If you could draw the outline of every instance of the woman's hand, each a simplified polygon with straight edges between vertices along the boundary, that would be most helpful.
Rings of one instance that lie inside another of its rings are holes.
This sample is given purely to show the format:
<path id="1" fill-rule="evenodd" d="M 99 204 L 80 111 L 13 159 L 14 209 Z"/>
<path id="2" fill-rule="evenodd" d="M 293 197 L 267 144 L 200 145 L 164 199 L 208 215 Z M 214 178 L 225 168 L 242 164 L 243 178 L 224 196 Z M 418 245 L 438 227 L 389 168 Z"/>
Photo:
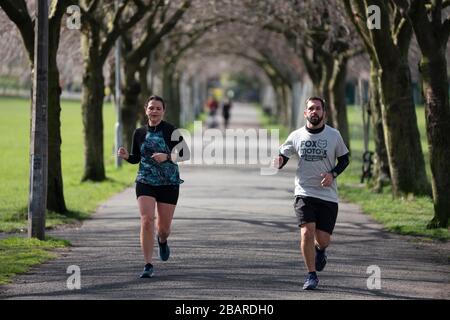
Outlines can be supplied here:
<path id="1" fill-rule="evenodd" d="M 169 160 L 169 155 L 165 153 L 154 153 L 151 158 L 159 163 Z"/>
<path id="2" fill-rule="evenodd" d="M 129 154 L 127 150 L 123 147 L 121 147 L 118 149 L 118 153 L 117 153 L 120 158 L 127 160 L 129 158 Z"/>

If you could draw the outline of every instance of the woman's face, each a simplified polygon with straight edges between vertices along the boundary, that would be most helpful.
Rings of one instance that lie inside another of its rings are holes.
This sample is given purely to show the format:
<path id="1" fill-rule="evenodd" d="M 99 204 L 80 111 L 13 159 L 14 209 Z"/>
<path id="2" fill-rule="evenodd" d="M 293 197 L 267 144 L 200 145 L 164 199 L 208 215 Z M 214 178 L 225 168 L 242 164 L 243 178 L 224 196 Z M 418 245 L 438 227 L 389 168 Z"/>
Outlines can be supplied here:
<path id="1" fill-rule="evenodd" d="M 150 122 L 155 124 L 159 123 L 162 119 L 164 115 L 165 111 L 163 107 L 163 105 L 161 101 L 153 100 L 151 100 L 148 104 L 146 108 L 146 114 L 149 119 Z"/>

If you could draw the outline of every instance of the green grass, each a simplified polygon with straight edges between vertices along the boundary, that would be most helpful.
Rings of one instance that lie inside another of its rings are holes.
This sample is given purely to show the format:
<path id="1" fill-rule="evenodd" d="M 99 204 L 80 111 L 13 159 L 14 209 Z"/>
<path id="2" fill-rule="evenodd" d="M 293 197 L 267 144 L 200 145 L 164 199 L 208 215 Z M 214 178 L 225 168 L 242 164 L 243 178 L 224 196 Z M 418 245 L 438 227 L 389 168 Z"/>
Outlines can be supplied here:
<path id="1" fill-rule="evenodd" d="M 279 131 L 279 141 L 284 142 L 290 133 L 288 129 L 283 126 L 280 126 L 275 119 L 275 117 L 271 117 L 265 113 L 260 105 L 256 105 L 256 106 L 258 113 L 259 121 L 262 127 L 269 130 L 272 129 L 278 129 Z"/>
<path id="2" fill-rule="evenodd" d="M 351 140 L 351 161 L 349 167 L 338 177 L 339 191 L 340 197 L 345 200 L 360 205 L 364 213 L 368 214 L 375 220 L 380 223 L 388 230 L 400 234 L 417 236 L 423 238 L 443 240 L 447 241 L 450 237 L 450 232 L 448 228 L 430 229 L 425 228 L 427 224 L 433 217 L 434 213 L 432 197 L 412 197 L 400 199 L 393 199 L 390 187 L 386 187 L 382 193 L 377 193 L 372 190 L 370 184 L 361 184 L 360 179 L 362 163 L 362 155 L 364 151 L 362 118 L 361 109 L 355 106 L 348 106 L 348 116 Z M 425 161 L 427 174 L 430 179 L 431 173 L 429 163 L 428 144 L 426 135 L 424 109 L 423 106 L 417 106 L 416 111 L 421 139 L 421 143 Z M 261 112 L 261 121 L 266 129 L 273 126 L 280 127 L 275 124 L 266 116 Z M 373 135 L 370 132 L 369 150 L 374 151 Z M 280 135 L 280 143 L 284 142 L 288 134 L 284 133 Z"/>
<path id="3" fill-rule="evenodd" d="M 88 218 L 98 205 L 114 194 L 122 190 L 133 182 L 137 168 L 125 162 L 121 169 L 116 169 L 114 163 L 113 149 L 115 116 L 113 106 L 107 102 L 104 107 L 104 129 L 105 170 L 108 180 L 100 183 L 89 182 L 81 184 L 81 179 L 83 164 L 83 144 L 81 112 L 80 102 L 68 101 L 63 101 L 61 114 L 62 154 L 62 165 L 64 189 L 66 204 L 70 211 L 65 216 L 48 211 L 46 217 L 46 228 L 52 228 L 59 225 L 76 223 L 80 220 Z M 0 97 L 0 147 L 3 153 L 0 168 L 2 179 L 0 186 L 0 231 L 7 232 L 26 232 L 26 225 L 29 179 L 29 148 L 30 102 L 26 99 Z M 0 284 L 5 283 L 15 274 L 26 272 L 31 266 L 51 259 L 57 256 L 49 250 L 65 246 L 67 242 L 50 239 L 46 241 L 40 241 L 36 239 L 8 238 L 0 241 Z"/>
<path id="4" fill-rule="evenodd" d="M 434 229 L 427 229 L 426 225 L 433 218 L 434 214 L 433 201 L 431 197 L 414 197 L 412 196 L 399 199 L 393 199 L 390 187 L 385 188 L 382 193 L 373 192 L 370 184 L 360 184 L 360 179 L 362 163 L 363 145 L 363 137 L 361 109 L 354 106 L 348 106 L 348 117 L 350 126 L 351 146 L 352 156 L 350 165 L 339 178 L 339 193 L 341 197 L 347 201 L 359 204 L 364 212 L 372 216 L 378 222 L 384 225 L 387 230 L 401 234 L 418 236 L 435 239 L 444 240 L 450 239 L 450 234 L 449 229 L 442 228 Z M 431 179 L 431 172 L 429 162 L 428 145 L 426 134 L 424 110 L 424 106 L 417 106 L 416 111 L 422 147 L 426 168 L 428 178 Z M 374 150 L 374 144 L 372 139 L 369 144 L 369 150 Z M 369 137 L 373 137 L 372 132 Z"/>
<path id="5" fill-rule="evenodd" d="M 10 281 L 11 277 L 19 273 L 27 272 L 31 266 L 57 257 L 55 253 L 50 252 L 50 250 L 66 247 L 70 245 L 69 241 L 47 238 L 44 242 L 33 238 L 33 239 L 12 237 L 6 239 L 0 240 L 0 284 L 4 284 Z"/>
<path id="6" fill-rule="evenodd" d="M 192 134 L 194 134 L 194 122 L 197 121 L 201 121 L 202 123 L 206 121 L 208 116 L 208 114 L 205 110 L 198 115 L 198 116 L 193 122 L 189 123 L 184 128 Z"/>
<path id="7" fill-rule="evenodd" d="M 4 75 L 0 76 L 0 86 L 1 88 L 14 89 L 24 89 L 26 88 L 22 88 L 19 83 L 19 79 L 15 77 L 7 76 Z"/>
<path id="8" fill-rule="evenodd" d="M 70 212 L 65 216 L 49 212 L 46 221 L 46 227 L 50 228 L 62 224 L 73 223 L 77 220 L 87 218 L 101 202 L 133 183 L 137 168 L 125 162 L 120 170 L 115 168 L 113 151 L 114 141 L 114 128 L 115 116 L 113 106 L 109 103 L 104 104 L 104 139 L 105 169 L 108 180 L 100 183 L 89 182 L 81 183 L 83 164 L 83 142 L 81 112 L 80 102 L 72 101 L 63 101 L 61 114 L 62 154 L 62 165 L 64 189 L 66 204 Z M 27 210 L 29 181 L 29 145 L 30 103 L 28 99 L 12 98 L 0 98 L 0 145 L 3 155 L 0 164 L 0 172 L 2 176 L 2 182 L 0 186 L 0 231 L 8 232 L 25 231 Z"/>

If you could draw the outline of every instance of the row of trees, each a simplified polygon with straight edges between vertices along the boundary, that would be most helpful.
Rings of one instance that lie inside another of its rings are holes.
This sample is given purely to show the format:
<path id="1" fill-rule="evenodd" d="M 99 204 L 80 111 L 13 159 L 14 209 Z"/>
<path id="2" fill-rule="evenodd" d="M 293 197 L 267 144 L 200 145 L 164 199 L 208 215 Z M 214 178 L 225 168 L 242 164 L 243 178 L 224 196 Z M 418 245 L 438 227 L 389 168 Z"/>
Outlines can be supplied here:
<path id="1" fill-rule="evenodd" d="M 371 62 L 371 84 L 373 96 L 379 97 L 378 101 L 371 101 L 371 109 L 376 116 L 381 118 L 385 146 L 387 151 L 390 174 L 393 191 L 395 197 L 410 193 L 417 194 L 428 194 L 430 190 L 425 171 L 425 167 L 412 95 L 411 78 L 407 57 L 412 36 L 414 33 L 422 53 L 420 64 L 421 81 L 425 107 L 425 115 L 432 176 L 432 191 L 434 202 L 435 216 L 428 226 L 433 227 L 448 227 L 450 200 L 447 195 L 450 185 L 450 140 L 446 137 L 450 127 L 449 82 L 447 72 L 446 50 L 450 32 L 450 16 L 444 17 L 444 9 L 450 5 L 450 1 L 436 0 L 437 1 L 409 0 L 396 1 L 376 0 L 356 1 L 344 0 L 345 8 L 348 15 L 364 43 Z M 368 28 L 368 6 L 379 8 L 380 20 L 380 28 Z"/>
<path id="2" fill-rule="evenodd" d="M 85 160 L 83 180 L 101 181 L 106 178 L 103 160 L 103 131 L 102 108 L 105 84 L 103 69 L 117 37 L 122 37 L 123 74 L 122 93 L 124 98 L 121 111 L 124 123 L 123 140 L 127 145 L 138 119 L 143 119 L 141 105 L 150 92 L 147 76 L 150 68 L 159 68 L 163 85 L 163 93 L 170 105 L 166 115 L 169 121 L 179 125 L 181 107 L 179 86 L 183 68 L 187 70 L 192 57 L 215 57 L 219 55 L 231 55 L 250 62 L 259 68 L 273 88 L 276 96 L 276 113 L 283 124 L 293 127 L 293 113 L 290 106 L 293 84 L 302 80 L 302 74 L 307 74 L 314 86 L 314 93 L 323 96 L 328 101 L 329 123 L 340 130 L 346 143 L 350 146 L 345 100 L 345 83 L 348 61 L 358 55 L 367 55 L 370 66 L 370 111 L 374 133 L 376 158 L 377 188 L 381 189 L 385 177 L 390 178 L 394 196 L 399 197 L 411 193 L 418 195 L 432 193 L 435 205 L 435 217 L 429 226 L 447 226 L 450 202 L 445 196 L 450 184 L 449 165 L 450 140 L 445 137 L 450 121 L 446 52 L 450 29 L 450 18 L 444 14 L 450 0 L 425 1 L 420 0 L 308 1 L 284 0 L 246 1 L 228 0 L 205 1 L 195 0 L 122 0 L 116 9 L 112 0 L 53 0 L 50 12 L 49 95 L 49 164 L 48 209 L 59 212 L 66 211 L 62 189 L 59 86 L 59 70 L 56 62 L 62 20 L 68 5 L 77 4 L 81 10 L 82 83 L 83 91 L 82 107 L 84 132 Z M 412 94 L 410 67 L 408 63 L 408 53 L 414 34 L 421 52 L 420 70 L 425 104 L 432 179 L 431 188 L 427 180 Z M 33 20 L 24 0 L 0 0 L 0 5 L 20 31 L 33 69 Z M 368 12 L 369 6 L 376 6 L 380 21 L 379 28 L 370 28 L 366 21 L 372 18 Z"/>
<path id="3" fill-rule="evenodd" d="M 350 58 L 363 53 L 368 55 L 370 63 L 370 111 L 375 135 L 378 190 L 382 187 L 383 177 L 390 177 L 394 197 L 401 197 L 408 194 L 427 195 L 433 193 L 435 215 L 428 227 L 444 227 L 448 225 L 450 201 L 446 194 L 450 184 L 449 162 L 450 140 L 445 137 L 450 125 L 450 113 L 446 53 L 450 30 L 450 17 L 446 8 L 450 6 L 450 1 L 405 0 L 401 1 L 377 0 L 353 1 L 302 2 L 293 1 L 282 1 L 246 2 L 246 6 L 259 13 L 260 25 L 264 28 L 284 35 L 286 41 L 302 61 L 308 74 L 314 85 L 314 91 L 329 101 L 330 124 L 340 130 L 345 141 L 349 145 L 349 137 L 345 103 L 345 83 L 347 63 Z M 432 176 L 431 188 L 427 178 L 414 104 L 410 69 L 408 55 L 413 34 L 416 38 L 421 52 L 420 66 L 421 84 L 425 105 L 425 115 Z M 379 24 L 374 28 L 367 22 L 371 19 L 379 19 Z M 370 15 L 369 8 L 375 8 L 375 16 Z M 359 37 L 354 36 L 356 30 Z"/>
<path id="4" fill-rule="evenodd" d="M 309 2 L 292 0 L 284 1 L 267 0 L 261 2 L 243 1 L 241 5 L 248 10 L 237 11 L 235 17 L 238 22 L 283 35 L 285 42 L 302 62 L 305 69 L 314 86 L 314 91 L 329 101 L 330 124 L 340 130 L 347 144 L 349 139 L 345 102 L 345 80 L 348 60 L 357 55 L 366 54 L 370 62 L 370 112 L 375 133 L 377 186 L 380 191 L 387 176 L 390 180 L 394 198 L 409 195 L 433 195 L 435 215 L 428 227 L 444 227 L 448 226 L 450 200 L 446 195 L 450 182 L 449 165 L 450 140 L 446 138 L 450 124 L 449 88 L 446 55 L 450 31 L 449 0 L 406 0 L 398 1 L 382 0 Z M 288 124 L 289 107 L 284 98 L 292 83 L 298 79 L 279 65 L 291 65 L 285 54 L 277 53 L 273 46 L 267 45 L 271 40 L 266 40 L 262 47 L 246 39 L 257 52 L 257 58 L 244 50 L 238 50 L 237 54 L 253 61 L 264 70 L 276 91 L 280 88 L 281 111 L 277 113 L 282 123 Z M 419 67 L 422 91 L 425 104 L 425 116 L 431 168 L 431 187 L 427 178 L 413 98 L 413 92 L 408 55 L 414 35 L 421 52 Z M 372 26 L 369 22 L 374 19 L 379 21 Z M 258 34 L 258 39 L 265 38 Z M 270 53 L 264 52 L 266 47 Z"/>
<path id="5" fill-rule="evenodd" d="M 123 36 L 125 40 L 131 31 L 140 21 L 144 32 L 139 47 L 130 52 L 127 40 L 123 49 L 126 53 L 124 61 L 127 72 L 124 89 L 132 87 L 131 76 L 143 58 L 158 46 L 162 37 L 171 31 L 189 7 L 192 1 L 134 0 L 122 0 L 116 9 L 113 1 L 101 0 L 52 0 L 49 14 L 48 126 L 49 143 L 48 148 L 48 177 L 47 210 L 63 213 L 67 212 L 64 198 L 61 165 L 60 96 L 61 92 L 57 59 L 61 30 L 61 24 L 69 6 L 77 5 L 81 13 L 80 17 L 81 48 L 83 65 L 82 72 L 82 113 L 85 153 L 84 170 L 82 180 L 101 181 L 105 179 L 103 136 L 103 119 L 102 110 L 105 88 L 103 67 L 118 37 Z M 33 3 L 22 0 L 0 0 L 0 6 L 12 22 L 17 26 L 28 54 L 31 72 L 33 72 L 34 40 L 34 17 L 29 13 L 34 10 Z M 123 111 L 126 115 L 129 105 L 130 95 L 125 89 L 125 107 Z"/>

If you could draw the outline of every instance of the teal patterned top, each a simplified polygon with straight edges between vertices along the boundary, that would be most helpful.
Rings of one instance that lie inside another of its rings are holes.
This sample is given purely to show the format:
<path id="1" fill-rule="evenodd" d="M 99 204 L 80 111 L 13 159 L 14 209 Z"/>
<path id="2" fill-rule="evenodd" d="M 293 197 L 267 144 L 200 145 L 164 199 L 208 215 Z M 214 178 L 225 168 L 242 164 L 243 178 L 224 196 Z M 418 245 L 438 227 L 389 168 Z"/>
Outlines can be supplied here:
<path id="1" fill-rule="evenodd" d="M 179 176 L 179 169 L 177 164 L 171 161 L 166 161 L 159 163 L 150 157 L 155 153 L 164 153 L 169 154 L 171 153 L 163 137 L 163 132 L 160 130 L 155 132 L 148 131 L 143 142 L 140 147 L 140 151 L 141 157 L 136 181 L 139 182 L 154 186 L 171 185 L 178 185 L 184 182 Z"/>

